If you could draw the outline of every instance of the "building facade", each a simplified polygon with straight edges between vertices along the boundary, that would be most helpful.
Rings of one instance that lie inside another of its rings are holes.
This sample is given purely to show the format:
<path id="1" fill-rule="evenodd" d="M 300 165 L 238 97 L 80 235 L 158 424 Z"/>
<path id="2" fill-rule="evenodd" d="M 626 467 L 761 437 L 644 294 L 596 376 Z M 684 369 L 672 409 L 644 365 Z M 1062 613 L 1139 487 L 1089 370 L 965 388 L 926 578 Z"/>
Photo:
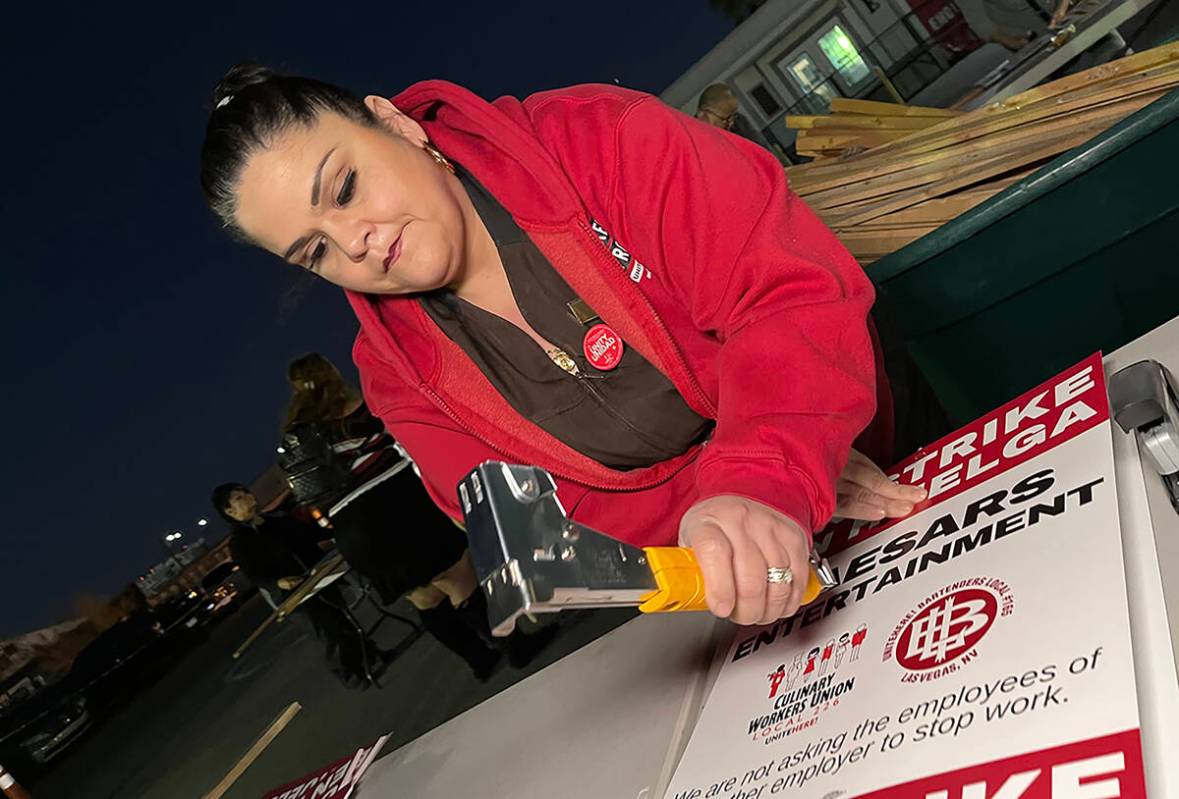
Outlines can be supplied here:
<path id="1" fill-rule="evenodd" d="M 791 157 L 794 135 L 784 124 L 786 114 L 824 114 L 832 97 L 848 97 L 909 102 L 984 43 L 972 32 L 958 6 L 946 0 L 769 0 L 662 93 L 664 102 L 694 115 L 700 94 L 710 85 L 724 82 L 738 95 L 743 118 L 762 135 L 782 159 Z"/>

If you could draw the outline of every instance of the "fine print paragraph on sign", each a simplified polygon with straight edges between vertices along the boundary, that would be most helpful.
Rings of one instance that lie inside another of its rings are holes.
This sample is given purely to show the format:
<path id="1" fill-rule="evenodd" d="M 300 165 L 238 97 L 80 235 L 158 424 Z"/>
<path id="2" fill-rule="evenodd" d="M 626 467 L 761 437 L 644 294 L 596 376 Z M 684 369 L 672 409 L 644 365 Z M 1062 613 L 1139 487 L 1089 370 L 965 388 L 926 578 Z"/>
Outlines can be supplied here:
<path id="1" fill-rule="evenodd" d="M 1120 532 L 1114 485 L 1112 435 L 1100 356 L 1096 355 L 910 457 L 891 471 L 899 481 L 925 486 L 931 496 L 907 518 L 873 525 L 838 523 L 816 537 L 839 577 L 839 585 L 795 617 L 761 628 L 736 628 L 720 672 L 666 795 L 668 799 L 762 799 L 773 796 L 824 799 L 1141 799 L 1145 794 Z"/>

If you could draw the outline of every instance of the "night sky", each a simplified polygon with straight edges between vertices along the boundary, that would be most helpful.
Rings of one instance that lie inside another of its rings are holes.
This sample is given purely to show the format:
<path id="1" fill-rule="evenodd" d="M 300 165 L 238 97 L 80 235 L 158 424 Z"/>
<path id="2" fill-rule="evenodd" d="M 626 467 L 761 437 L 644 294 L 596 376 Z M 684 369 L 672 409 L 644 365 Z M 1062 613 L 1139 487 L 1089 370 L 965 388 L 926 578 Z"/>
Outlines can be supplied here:
<path id="1" fill-rule="evenodd" d="M 657 94 L 733 28 L 706 0 L 600 0 L 594 3 L 369 3 L 341 12 L 346 4 L 289 2 L 269 8 L 189 10 L 156 3 L 131 13 L 109 4 L 25 4 L 45 9 L 4 24 L 4 164 L 0 167 L 5 247 L 3 276 L 4 448 L 0 638 L 71 617 L 73 597 L 81 593 L 112 594 L 163 557 L 162 534 L 176 528 L 193 540 L 200 517 L 214 518 L 207 499 L 212 485 L 254 479 L 272 459 L 286 399 L 285 365 L 297 354 L 321 350 L 354 376 L 349 354 L 356 325 L 339 289 L 308 281 L 265 253 L 250 251 L 225 239 L 203 206 L 196 176 L 208 94 L 228 65 L 247 59 L 334 82 L 358 92 L 391 95 L 418 79 L 449 78 L 488 99 L 585 82 L 614 82 Z M 224 529 L 214 521 L 206 537 L 219 538 Z"/>

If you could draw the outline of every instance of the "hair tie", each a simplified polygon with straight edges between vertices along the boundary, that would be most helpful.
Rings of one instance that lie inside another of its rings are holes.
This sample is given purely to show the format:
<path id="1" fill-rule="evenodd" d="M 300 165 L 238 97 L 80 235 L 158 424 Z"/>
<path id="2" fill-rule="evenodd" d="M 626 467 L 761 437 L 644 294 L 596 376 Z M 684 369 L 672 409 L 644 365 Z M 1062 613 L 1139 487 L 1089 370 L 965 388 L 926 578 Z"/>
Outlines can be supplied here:
<path id="1" fill-rule="evenodd" d="M 231 94 L 224 97 L 215 105 L 215 110 L 222 108 L 226 105 L 233 99 L 234 95 Z"/>

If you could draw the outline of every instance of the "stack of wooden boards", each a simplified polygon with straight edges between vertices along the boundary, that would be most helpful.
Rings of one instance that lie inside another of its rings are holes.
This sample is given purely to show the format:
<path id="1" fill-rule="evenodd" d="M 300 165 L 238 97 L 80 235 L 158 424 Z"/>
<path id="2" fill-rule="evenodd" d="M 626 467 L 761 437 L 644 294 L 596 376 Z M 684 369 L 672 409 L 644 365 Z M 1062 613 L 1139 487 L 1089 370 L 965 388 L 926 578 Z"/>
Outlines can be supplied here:
<path id="1" fill-rule="evenodd" d="M 815 116 L 786 116 L 785 123 L 788 128 L 798 130 L 795 147 L 798 154 L 818 159 L 838 156 L 850 150 L 875 147 L 898 140 L 963 113 L 951 110 L 845 98 L 835 98 L 830 101 L 830 114 Z"/>
<path id="2" fill-rule="evenodd" d="M 934 120 L 931 124 L 860 153 L 787 168 L 790 184 L 835 232 L 861 263 L 868 264 L 938 228 L 1067 150 L 1080 145 L 1179 85 L 1179 43 L 1173 43 L 1080 72 L 969 113 L 942 117 L 901 117 Z M 846 117 L 847 105 L 835 116 Z"/>

